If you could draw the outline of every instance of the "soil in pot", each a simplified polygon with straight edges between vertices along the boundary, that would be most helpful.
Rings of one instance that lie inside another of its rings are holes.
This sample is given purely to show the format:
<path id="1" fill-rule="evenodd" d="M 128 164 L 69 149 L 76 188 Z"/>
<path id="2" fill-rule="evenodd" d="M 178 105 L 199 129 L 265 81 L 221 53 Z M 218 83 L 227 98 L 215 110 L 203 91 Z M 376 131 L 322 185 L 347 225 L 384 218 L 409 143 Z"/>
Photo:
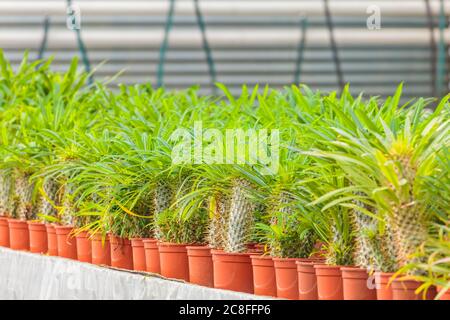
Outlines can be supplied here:
<path id="1" fill-rule="evenodd" d="M 436 291 L 434 287 L 429 287 L 426 293 L 425 298 L 422 291 L 416 295 L 415 290 L 423 284 L 421 282 L 413 280 L 400 280 L 400 278 L 395 278 L 391 284 L 392 288 L 393 300 L 433 300 L 436 295 Z"/>
<path id="2" fill-rule="evenodd" d="M 331 266 L 323 264 L 314 264 L 317 280 L 318 300 L 343 300 L 343 291 L 342 278 L 341 273 L 340 266 Z"/>
<path id="3" fill-rule="evenodd" d="M 11 246 L 10 245 L 9 238 L 10 237 L 9 233 L 9 229 L 8 218 L 4 216 L 0 216 L 0 246 L 7 247 Z"/>
<path id="4" fill-rule="evenodd" d="M 16 250 L 20 250 L 27 251 L 30 249 L 29 236 L 28 226 L 27 221 L 20 220 L 16 219 L 8 219 L 9 229 L 9 236 L 10 248 Z"/>
<path id="5" fill-rule="evenodd" d="M 253 282 L 253 272 L 250 255 L 249 253 L 228 253 L 221 250 L 212 250 L 214 270 L 214 288 L 250 293 L 254 293 Z"/>
<path id="6" fill-rule="evenodd" d="M 341 269 L 343 288 L 343 294 L 344 300 L 377 300 L 376 287 L 374 281 L 370 278 L 366 269 L 355 267 L 342 267 Z"/>
<path id="7" fill-rule="evenodd" d="M 30 244 L 30 252 L 35 253 L 39 253 L 43 254 L 47 253 L 48 249 L 48 239 L 46 226 L 44 223 L 34 222 L 29 221 L 28 224 Z"/>
<path id="8" fill-rule="evenodd" d="M 133 260 L 133 269 L 136 271 L 146 271 L 146 267 L 145 252 L 144 248 L 143 239 L 141 238 L 132 238 L 131 241 Z"/>
<path id="9" fill-rule="evenodd" d="M 110 242 L 108 236 L 104 240 L 102 234 L 95 234 L 90 236 L 91 240 L 91 247 L 92 263 L 98 265 L 102 265 L 111 266 L 111 255 Z"/>
<path id="10" fill-rule="evenodd" d="M 214 287 L 213 264 L 212 259 L 211 248 L 207 246 L 186 246 L 187 251 L 189 267 L 189 282 L 200 285 L 208 287 Z"/>
<path id="11" fill-rule="evenodd" d="M 296 263 L 297 259 L 283 258 L 273 258 L 276 278 L 277 290 L 277 297 L 282 298 L 294 300 L 298 300 L 298 276 Z"/>
<path id="12" fill-rule="evenodd" d="M 375 272 L 375 274 L 374 272 L 377 295 L 377 300 L 392 300 L 393 296 L 391 284 L 389 284 L 390 279 L 394 274 L 395 273 Z"/>
<path id="13" fill-rule="evenodd" d="M 51 256 L 58 256 L 58 247 L 55 226 L 51 224 L 46 224 L 45 227 L 46 227 L 47 237 L 47 242 L 48 250 L 47 254 Z"/>
<path id="14" fill-rule="evenodd" d="M 158 246 L 160 258 L 161 275 L 167 278 L 172 278 L 187 281 L 189 281 L 189 266 L 186 245 L 184 244 L 180 244 L 164 242 L 158 242 Z"/>
<path id="15" fill-rule="evenodd" d="M 269 296 L 276 297 L 277 291 L 275 272 L 274 263 L 272 257 L 268 256 L 256 255 L 250 255 L 253 270 L 253 274 L 254 294 L 265 296 Z"/>
<path id="16" fill-rule="evenodd" d="M 145 253 L 146 265 L 146 271 L 149 272 L 153 273 L 160 274 L 160 258 L 159 254 L 158 245 L 157 247 L 158 240 L 154 239 L 145 239 L 144 241 L 143 239 Z"/>
<path id="17" fill-rule="evenodd" d="M 73 226 L 57 226 L 56 224 L 55 229 L 57 238 L 58 256 L 71 259 L 77 260 L 77 245 L 76 238 L 71 234 L 73 230 Z"/>
<path id="18" fill-rule="evenodd" d="M 132 251 L 131 244 L 130 240 L 119 237 L 110 234 L 111 261 L 111 266 L 113 267 L 131 270 L 133 270 L 133 256 Z"/>
<path id="19" fill-rule="evenodd" d="M 76 235 L 76 239 L 77 253 L 78 261 L 82 262 L 91 263 L 92 261 L 92 248 L 91 241 L 89 238 L 89 233 L 86 231 L 82 231 L 84 232 L 81 232 Z"/>
<path id="20" fill-rule="evenodd" d="M 298 280 L 299 300 L 318 300 L 317 285 L 317 280 L 314 266 L 316 262 L 310 261 L 296 261 L 297 268 Z"/>

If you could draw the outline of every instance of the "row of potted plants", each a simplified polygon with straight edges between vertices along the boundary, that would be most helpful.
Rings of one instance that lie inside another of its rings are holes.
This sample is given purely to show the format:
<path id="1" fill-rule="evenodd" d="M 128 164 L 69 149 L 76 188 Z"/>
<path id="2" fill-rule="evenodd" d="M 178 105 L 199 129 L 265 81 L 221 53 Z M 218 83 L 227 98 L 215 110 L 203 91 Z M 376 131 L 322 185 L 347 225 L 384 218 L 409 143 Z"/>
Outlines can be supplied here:
<path id="1" fill-rule="evenodd" d="M 8 227 L 27 229 L 26 221 L 40 221 L 49 231 L 56 223 L 55 232 L 62 237 L 72 230 L 87 244 L 91 234 L 99 244 L 109 238 L 112 252 L 136 252 L 136 265 L 143 266 L 142 252 L 154 252 L 147 265 L 156 265 L 158 252 L 162 275 L 211 284 L 211 273 L 215 287 L 289 298 L 304 298 L 303 293 L 317 284 L 317 299 L 374 299 L 379 292 L 379 298 L 420 298 L 433 295 L 434 288 L 438 289 L 436 299 L 447 298 L 450 285 L 449 273 L 449 111 L 448 96 L 438 102 L 423 98 L 401 105 L 402 86 L 388 99 L 352 97 L 347 86 L 341 93 L 324 94 L 310 91 L 306 86 L 292 86 L 281 91 L 243 87 L 241 97 L 233 97 L 224 85 L 218 84 L 224 96 L 199 96 L 196 88 L 178 92 L 169 92 L 146 85 L 120 86 L 114 92 L 99 82 L 86 86 L 87 74 L 78 73 L 76 59 L 64 75 L 50 71 L 51 61 L 28 62 L 26 58 L 16 72 L 1 55 L 0 96 L 1 147 L 0 178 L 0 212 L 12 219 Z M 186 268 L 183 276 L 175 276 L 169 269 L 190 263 L 187 257 L 213 267 L 213 273 Z M 165 257 L 181 257 L 185 260 L 165 264 Z M 392 296 L 406 288 L 414 294 Z M 30 230 L 44 226 L 30 223 Z M 395 278 L 382 295 L 388 280 Z M 257 243 L 257 248 L 249 249 L 249 243 Z"/>
<path id="2" fill-rule="evenodd" d="M 232 258 L 224 256 L 222 250 L 212 250 L 208 245 L 196 246 L 160 242 L 156 239 L 135 238 L 128 240 L 111 235 L 91 234 L 85 231 L 77 231 L 71 227 L 0 217 L 0 246 L 52 256 L 58 256 L 98 265 L 163 275 L 164 277 L 187 281 L 197 285 L 244 292 L 267 296 L 290 299 L 311 300 L 391 300 L 418 299 L 422 297 L 415 293 L 416 288 L 403 281 L 392 279 L 393 274 L 388 275 L 377 272 L 371 277 L 365 269 L 351 267 L 338 267 L 326 265 L 320 256 L 305 259 L 275 258 L 264 254 L 264 246 L 256 244 L 247 244 L 247 252 Z M 425 299 L 432 299 L 437 295 L 433 289 L 426 292 Z M 450 295 L 445 294 L 441 299 L 448 300 Z"/>

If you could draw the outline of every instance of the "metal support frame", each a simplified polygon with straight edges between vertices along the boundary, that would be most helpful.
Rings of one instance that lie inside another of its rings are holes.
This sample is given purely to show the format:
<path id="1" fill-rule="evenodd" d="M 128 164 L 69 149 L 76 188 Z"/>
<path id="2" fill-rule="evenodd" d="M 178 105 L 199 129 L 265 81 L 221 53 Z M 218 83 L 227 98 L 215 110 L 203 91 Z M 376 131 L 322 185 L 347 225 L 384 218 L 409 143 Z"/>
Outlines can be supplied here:
<path id="1" fill-rule="evenodd" d="M 157 75 L 157 87 L 162 87 L 164 84 L 164 68 L 166 60 L 166 54 L 168 50 L 169 34 L 173 28 L 174 22 L 174 15 L 176 0 L 170 0 L 169 8 L 165 26 L 164 30 L 164 34 L 163 41 L 160 48 L 159 61 Z M 201 33 L 202 41 L 202 48 L 206 55 L 206 59 L 210 76 L 213 93 L 216 93 L 217 89 L 215 85 L 216 81 L 216 72 L 213 58 L 211 49 L 207 39 L 206 32 L 206 25 L 203 18 L 200 8 L 198 0 L 193 0 L 194 4 L 197 25 Z"/>
<path id="2" fill-rule="evenodd" d="M 344 81 L 339 57 L 338 52 L 338 50 L 334 35 L 333 24 L 330 11 L 329 6 L 328 0 L 324 0 L 324 5 L 327 27 L 329 32 L 330 38 L 330 45 L 332 50 L 333 58 L 336 70 L 336 72 L 338 80 L 338 84 L 341 90 L 343 90 L 345 84 Z"/>
<path id="3" fill-rule="evenodd" d="M 301 67 L 303 60 L 304 55 L 304 51 L 306 46 L 308 23 L 308 21 L 306 17 L 301 17 L 299 22 L 301 30 L 301 36 L 298 47 L 297 48 L 297 52 L 296 67 L 294 77 L 294 82 L 297 86 L 300 82 L 301 72 Z"/>
<path id="4" fill-rule="evenodd" d="M 87 52 L 87 48 L 86 48 L 83 40 L 81 35 L 81 31 L 78 27 L 74 29 L 76 36 L 77 40 L 77 44 L 81 55 L 85 70 L 89 75 L 88 77 L 88 81 L 89 85 L 93 84 L 93 75 L 91 72 L 91 68 Z M 71 0 L 67 0 L 67 8 L 69 8 L 73 5 Z M 72 19 L 76 19 L 75 18 L 72 12 L 68 14 L 68 17 Z"/>
<path id="5" fill-rule="evenodd" d="M 37 59 L 40 60 L 42 60 L 47 47 L 48 38 L 48 34 L 50 25 L 50 19 L 47 15 L 44 20 L 44 32 L 42 40 L 40 45 L 39 48 Z"/>

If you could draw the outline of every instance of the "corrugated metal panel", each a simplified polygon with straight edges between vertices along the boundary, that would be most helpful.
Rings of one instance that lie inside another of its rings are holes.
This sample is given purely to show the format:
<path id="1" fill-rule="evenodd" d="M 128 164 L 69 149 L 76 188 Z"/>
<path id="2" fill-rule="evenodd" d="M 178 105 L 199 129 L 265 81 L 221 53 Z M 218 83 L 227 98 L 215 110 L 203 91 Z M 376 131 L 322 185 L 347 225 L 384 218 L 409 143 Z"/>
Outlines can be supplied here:
<path id="1" fill-rule="evenodd" d="M 242 84 L 269 84 L 276 88 L 291 84 L 296 70 L 297 49 L 301 36 L 299 24 L 300 17 L 307 16 L 309 24 L 300 80 L 313 88 L 325 91 L 339 88 L 324 13 L 323 0 L 200 0 L 217 73 L 217 80 L 230 86 L 232 92 L 238 93 Z M 424 0 L 384 1 L 363 0 L 357 1 L 329 0 L 344 81 L 351 83 L 353 91 L 363 91 L 371 94 L 384 96 L 392 93 L 399 81 L 405 81 L 405 97 L 433 95 L 433 52 L 430 47 L 430 33 Z M 108 79 L 122 71 L 110 84 L 145 82 L 155 83 L 163 32 L 169 0 L 110 1 L 73 0 L 81 9 L 81 31 L 93 69 L 101 64 L 96 73 L 97 79 Z M 66 0 L 30 1 L 14 1 L 0 0 L 0 46 L 15 65 L 19 63 L 24 49 L 28 49 L 32 58 L 36 57 L 43 35 L 43 22 L 46 15 L 50 17 L 49 47 L 44 56 L 55 55 L 54 69 L 64 70 L 73 56 L 78 54 L 74 32 L 66 28 Z M 206 93 L 210 92 L 211 83 L 191 0 L 177 0 L 173 32 L 171 33 L 164 78 L 165 85 L 171 88 L 182 88 L 200 83 Z M 368 30 L 366 26 L 367 8 L 376 4 L 381 10 L 382 30 Z M 438 24 L 439 0 L 430 0 L 435 40 L 439 39 Z M 450 28 L 443 31 L 447 48 L 450 42 Z M 450 0 L 444 0 L 446 15 L 450 15 Z"/>

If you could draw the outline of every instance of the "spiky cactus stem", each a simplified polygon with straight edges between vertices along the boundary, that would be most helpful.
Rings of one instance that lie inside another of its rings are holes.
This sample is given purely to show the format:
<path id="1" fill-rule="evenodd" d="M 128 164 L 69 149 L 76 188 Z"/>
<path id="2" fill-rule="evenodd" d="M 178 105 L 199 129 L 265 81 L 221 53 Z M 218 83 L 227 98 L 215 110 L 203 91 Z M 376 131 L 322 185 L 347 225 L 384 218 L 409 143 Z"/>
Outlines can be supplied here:
<path id="1" fill-rule="evenodd" d="M 298 223 L 297 218 L 295 215 L 295 209 L 293 204 L 294 200 L 291 194 L 282 191 L 280 194 L 275 196 L 275 203 L 273 207 L 274 212 L 272 213 L 271 224 L 282 228 L 281 234 L 275 236 L 270 239 L 269 244 L 271 255 L 275 257 L 290 258 L 308 258 L 313 251 L 316 239 L 315 234 L 310 230 L 301 228 Z M 278 221 L 277 216 L 280 216 L 276 213 L 281 213 L 281 221 Z"/>
<path id="2" fill-rule="evenodd" d="M 57 194 L 58 190 L 58 186 L 56 182 L 52 179 L 47 179 L 42 184 L 42 188 L 41 193 L 39 198 L 38 207 L 37 213 L 46 216 L 56 216 L 57 212 L 55 207 L 56 205 Z"/>
<path id="3" fill-rule="evenodd" d="M 414 186 L 416 182 L 418 164 L 413 162 L 410 152 L 412 150 L 407 150 L 401 153 L 394 154 L 392 158 L 397 164 L 394 168 L 399 181 L 402 181 L 402 187 L 395 191 L 400 203 L 393 203 L 391 213 L 388 219 L 391 228 L 394 232 L 395 245 L 397 254 L 397 261 L 400 267 L 412 262 L 417 263 L 423 262 L 421 258 L 416 257 L 412 258 L 418 247 L 425 243 L 428 237 L 428 229 L 425 216 L 425 209 L 415 197 L 414 190 Z M 414 274 L 417 270 L 412 270 L 408 272 Z"/>
<path id="4" fill-rule="evenodd" d="M 331 225 L 331 242 L 329 246 L 328 251 L 326 258 L 326 263 L 330 265 L 353 265 L 354 249 L 354 239 L 351 235 L 349 239 L 345 238 L 339 227 L 333 218 Z M 344 217 L 340 217 L 340 219 L 345 219 Z M 351 234 L 351 232 L 348 233 Z"/>
<path id="5" fill-rule="evenodd" d="M 374 262 L 377 270 L 384 272 L 394 272 L 398 270 L 398 265 L 396 259 L 395 241 L 394 234 L 389 224 L 387 224 L 385 228 L 384 233 L 380 234 L 373 240 L 374 246 L 376 249 L 376 253 L 374 257 Z"/>
<path id="6" fill-rule="evenodd" d="M 0 215 L 4 215 L 8 216 L 11 212 L 11 193 L 12 185 L 11 176 L 9 172 L 7 170 L 1 169 L 0 172 Z"/>
<path id="7" fill-rule="evenodd" d="M 226 236 L 224 250 L 231 253 L 241 253 L 246 251 L 246 245 L 251 237 L 254 220 L 253 212 L 254 206 L 247 193 L 251 186 L 249 182 L 241 178 L 237 178 L 233 181 L 229 219 L 226 230 Z"/>
<path id="8" fill-rule="evenodd" d="M 15 174 L 15 197 L 17 201 L 16 212 L 16 217 L 21 220 L 25 220 L 32 219 L 33 212 L 32 207 L 32 199 L 34 184 L 29 182 L 30 175 L 22 172 L 16 169 Z"/>
<path id="9" fill-rule="evenodd" d="M 410 206 L 406 205 L 398 208 L 394 208 L 392 221 L 395 232 L 397 254 L 397 258 L 400 267 L 401 267 L 411 262 L 421 262 L 415 260 L 419 258 L 411 259 L 412 255 L 416 252 L 417 248 L 421 246 L 428 239 L 428 229 L 420 210 L 414 204 Z"/>
<path id="10" fill-rule="evenodd" d="M 172 203 L 173 203 L 175 194 L 172 186 L 167 182 L 159 181 L 156 186 L 154 197 L 154 228 L 155 238 L 162 240 L 163 233 L 160 227 L 157 222 L 159 215 L 163 213 L 164 211 L 168 210 Z"/>
<path id="11" fill-rule="evenodd" d="M 376 237 L 378 226 L 377 220 L 359 210 L 355 209 L 350 212 L 350 218 L 352 223 L 352 227 L 355 237 L 354 261 L 357 266 L 371 270 L 378 269 L 378 264 L 382 261 L 376 261 L 381 257 L 377 248 L 375 239 Z M 356 205 L 369 211 L 373 211 L 373 209 L 361 201 L 354 201 Z M 361 193 L 357 193 L 357 195 L 364 195 Z"/>
<path id="12" fill-rule="evenodd" d="M 226 226 L 229 218 L 229 199 L 222 194 L 216 194 L 210 198 L 210 202 L 209 213 L 210 218 L 208 227 L 207 240 L 208 244 L 213 248 L 218 249 L 223 249 L 225 245 L 226 234 L 224 226 Z"/>
<path id="13" fill-rule="evenodd" d="M 75 187 L 72 183 L 66 182 L 63 187 L 62 202 L 61 200 L 62 206 L 62 210 L 60 213 L 60 219 L 62 224 L 65 225 L 74 226 L 76 223 L 76 217 L 77 209 L 75 205 L 74 197 Z"/>

